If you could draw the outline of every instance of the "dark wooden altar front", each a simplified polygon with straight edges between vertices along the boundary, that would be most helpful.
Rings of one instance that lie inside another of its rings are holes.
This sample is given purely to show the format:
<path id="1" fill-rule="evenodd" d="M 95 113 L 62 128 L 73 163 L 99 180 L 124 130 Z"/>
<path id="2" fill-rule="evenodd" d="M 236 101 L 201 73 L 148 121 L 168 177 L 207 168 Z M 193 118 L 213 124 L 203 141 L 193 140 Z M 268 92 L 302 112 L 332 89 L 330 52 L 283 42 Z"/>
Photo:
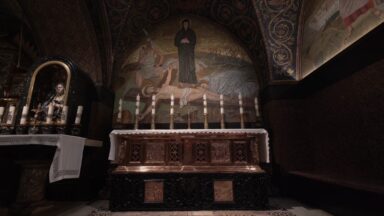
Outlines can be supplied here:
<path id="1" fill-rule="evenodd" d="M 267 132 L 262 129 L 228 130 L 164 130 L 158 131 L 152 130 L 144 131 L 140 130 L 132 131 L 115 131 L 111 133 L 112 148 L 115 161 L 118 165 L 111 175 L 111 187 L 110 210 L 115 211 L 146 210 L 191 210 L 214 209 L 265 209 L 268 203 L 267 194 L 267 175 L 260 166 L 260 153 L 267 149 Z"/>

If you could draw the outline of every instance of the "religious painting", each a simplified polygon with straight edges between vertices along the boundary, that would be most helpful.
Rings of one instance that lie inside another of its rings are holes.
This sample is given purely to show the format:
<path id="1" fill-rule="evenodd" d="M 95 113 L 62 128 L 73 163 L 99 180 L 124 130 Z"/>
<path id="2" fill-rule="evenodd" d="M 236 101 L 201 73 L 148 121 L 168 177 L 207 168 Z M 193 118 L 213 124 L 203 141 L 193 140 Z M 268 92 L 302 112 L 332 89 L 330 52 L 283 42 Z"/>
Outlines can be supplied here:
<path id="1" fill-rule="evenodd" d="M 384 22 L 384 0 L 315 0 L 304 4 L 303 17 L 304 23 L 302 36 L 301 65 L 302 76 L 305 77 L 323 64 L 329 60 L 380 24 Z"/>
<path id="2" fill-rule="evenodd" d="M 115 120 L 120 112 L 121 123 L 133 123 L 138 107 L 140 123 L 151 123 L 151 115 L 155 115 L 156 123 L 169 123 L 171 98 L 174 97 L 174 123 L 186 123 L 189 118 L 192 123 L 204 121 L 203 97 L 206 96 L 208 118 L 208 122 L 220 122 L 220 95 L 222 95 L 226 122 L 240 122 L 239 107 L 239 95 L 241 95 L 245 122 L 256 122 L 256 114 L 254 102 L 259 90 L 258 77 L 251 61 L 244 49 L 230 34 L 215 24 L 200 17 L 190 16 L 188 17 L 174 17 L 158 25 L 152 29 L 142 29 L 145 36 L 134 52 L 126 53 L 125 61 L 118 71 L 114 85 L 116 95 L 115 106 Z"/>

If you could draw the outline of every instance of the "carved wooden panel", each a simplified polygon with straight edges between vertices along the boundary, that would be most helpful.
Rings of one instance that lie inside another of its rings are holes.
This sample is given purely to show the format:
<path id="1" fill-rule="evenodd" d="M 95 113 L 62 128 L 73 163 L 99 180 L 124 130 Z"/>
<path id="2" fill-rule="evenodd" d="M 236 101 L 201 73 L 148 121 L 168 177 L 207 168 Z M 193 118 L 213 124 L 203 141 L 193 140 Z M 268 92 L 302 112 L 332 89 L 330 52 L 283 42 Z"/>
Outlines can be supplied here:
<path id="1" fill-rule="evenodd" d="M 146 180 L 145 183 L 144 202 L 147 203 L 162 203 L 163 201 L 163 197 L 164 193 L 163 191 L 164 189 L 163 185 L 164 185 L 162 180 Z"/>
<path id="2" fill-rule="evenodd" d="M 212 141 L 211 144 L 211 162 L 214 163 L 230 163 L 231 161 L 231 159 L 230 154 L 231 156 L 230 149 L 230 141 L 226 140 L 219 140 L 217 141 Z"/>
<path id="3" fill-rule="evenodd" d="M 248 147 L 248 142 L 244 140 L 236 140 L 234 141 L 232 146 L 233 150 L 233 161 L 236 163 L 247 163 L 248 159 L 248 150 L 247 145 Z"/>
<path id="4" fill-rule="evenodd" d="M 205 142 L 197 142 L 199 143 L 195 143 L 194 148 L 194 159 L 195 163 L 208 163 L 209 161 L 209 143 Z"/>
<path id="5" fill-rule="evenodd" d="M 145 163 L 164 163 L 165 161 L 165 152 L 164 143 L 160 142 L 147 142 L 145 145 L 145 149 L 146 153 L 145 158 Z"/>
<path id="6" fill-rule="evenodd" d="M 122 164 L 120 163 L 125 163 L 126 161 L 125 162 L 127 151 L 127 147 L 128 145 L 126 140 L 123 140 L 118 147 L 118 151 L 117 152 L 118 154 L 117 159 L 117 163 Z"/>
<path id="7" fill-rule="evenodd" d="M 232 202 L 234 201 L 233 196 L 233 185 L 232 180 L 215 180 L 214 183 L 214 201 L 217 202 Z"/>
<path id="8" fill-rule="evenodd" d="M 129 159 L 130 158 L 129 162 L 132 163 L 139 163 L 141 162 L 142 148 L 142 144 L 140 143 L 138 143 L 134 142 L 136 143 L 131 143 L 130 146 L 130 155 Z"/>
<path id="9" fill-rule="evenodd" d="M 180 163 L 182 159 L 181 154 L 181 148 L 180 143 L 174 142 L 170 142 L 168 146 L 168 162 L 171 163 Z"/>

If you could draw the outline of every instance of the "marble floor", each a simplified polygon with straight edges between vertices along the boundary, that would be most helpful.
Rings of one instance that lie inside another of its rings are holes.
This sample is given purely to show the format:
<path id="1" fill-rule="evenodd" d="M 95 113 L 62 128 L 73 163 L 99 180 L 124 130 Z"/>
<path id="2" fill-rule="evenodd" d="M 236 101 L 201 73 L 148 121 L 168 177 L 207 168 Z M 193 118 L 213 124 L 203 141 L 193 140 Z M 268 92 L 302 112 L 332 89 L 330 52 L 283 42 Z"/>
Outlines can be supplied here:
<path id="1" fill-rule="evenodd" d="M 92 202 L 47 202 L 38 207 L 33 211 L 32 216 L 145 216 L 218 216 L 329 216 L 332 215 L 320 209 L 311 208 L 300 203 L 294 200 L 281 198 L 271 198 L 270 201 L 271 208 L 276 210 L 264 211 L 193 211 L 153 212 L 110 212 L 108 209 L 108 200 L 100 200 Z M 0 208 L 0 215 L 7 215 L 6 209 L 2 211 Z"/>

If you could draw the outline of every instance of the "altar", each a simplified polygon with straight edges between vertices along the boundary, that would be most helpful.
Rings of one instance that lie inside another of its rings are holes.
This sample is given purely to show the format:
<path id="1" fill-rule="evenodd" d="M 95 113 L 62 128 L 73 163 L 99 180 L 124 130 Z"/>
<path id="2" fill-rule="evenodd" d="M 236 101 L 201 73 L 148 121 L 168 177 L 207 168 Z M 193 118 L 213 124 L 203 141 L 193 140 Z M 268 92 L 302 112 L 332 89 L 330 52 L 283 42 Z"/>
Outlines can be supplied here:
<path id="1" fill-rule="evenodd" d="M 268 132 L 263 129 L 177 129 L 175 130 L 115 130 L 110 133 L 111 145 L 109 159 L 117 165 L 111 176 L 111 188 L 110 207 L 111 211 L 152 210 L 191 210 L 214 209 L 265 209 L 268 203 L 267 190 L 268 177 L 266 173 L 259 165 L 269 162 Z"/>

